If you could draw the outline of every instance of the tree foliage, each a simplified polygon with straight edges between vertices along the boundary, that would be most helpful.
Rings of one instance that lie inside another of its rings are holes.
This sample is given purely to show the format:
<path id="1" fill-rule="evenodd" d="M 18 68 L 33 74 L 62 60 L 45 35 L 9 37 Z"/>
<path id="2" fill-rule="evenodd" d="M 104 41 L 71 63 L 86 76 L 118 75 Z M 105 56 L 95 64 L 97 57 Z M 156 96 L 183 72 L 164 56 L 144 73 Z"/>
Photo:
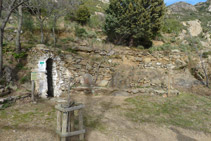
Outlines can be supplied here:
<path id="1" fill-rule="evenodd" d="M 78 8 L 78 9 L 76 13 L 77 17 L 76 18 L 78 22 L 82 24 L 86 24 L 87 23 L 89 19 L 91 14 L 90 14 L 89 10 L 86 6 L 82 5 Z"/>
<path id="2" fill-rule="evenodd" d="M 149 42 L 150 44 L 151 39 L 155 37 L 159 32 L 163 24 L 163 19 L 165 11 L 165 5 L 163 0 L 111 0 L 108 9 L 106 9 L 106 14 L 107 14 L 105 26 L 104 28 L 109 40 L 117 44 L 126 44 L 132 46 L 141 44 L 145 46 L 150 46 Z"/>

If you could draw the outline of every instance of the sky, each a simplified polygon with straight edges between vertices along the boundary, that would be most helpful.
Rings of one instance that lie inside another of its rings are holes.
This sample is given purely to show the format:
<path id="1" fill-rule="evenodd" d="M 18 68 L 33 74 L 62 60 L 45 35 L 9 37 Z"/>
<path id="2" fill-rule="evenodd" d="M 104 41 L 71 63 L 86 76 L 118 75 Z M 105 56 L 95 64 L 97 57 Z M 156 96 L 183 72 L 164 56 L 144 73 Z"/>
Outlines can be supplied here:
<path id="1" fill-rule="evenodd" d="M 164 2 L 165 2 L 167 6 L 172 4 L 176 2 L 183 1 L 194 5 L 199 2 L 204 2 L 208 0 L 164 0 Z"/>

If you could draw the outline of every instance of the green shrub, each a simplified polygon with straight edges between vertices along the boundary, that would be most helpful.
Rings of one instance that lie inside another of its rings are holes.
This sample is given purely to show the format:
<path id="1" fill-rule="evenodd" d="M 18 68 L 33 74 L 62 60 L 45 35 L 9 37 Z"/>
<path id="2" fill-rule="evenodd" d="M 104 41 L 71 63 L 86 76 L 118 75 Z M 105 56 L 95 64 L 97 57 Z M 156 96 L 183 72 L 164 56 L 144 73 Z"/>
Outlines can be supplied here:
<path id="1" fill-rule="evenodd" d="M 20 52 L 22 53 L 14 53 L 12 54 L 15 59 L 25 58 L 27 55 L 25 52 Z"/>
<path id="2" fill-rule="evenodd" d="M 76 19 L 79 23 L 84 24 L 86 24 L 90 18 L 90 14 L 91 15 L 88 8 L 86 6 L 80 5 L 82 6 L 79 6 L 78 10 L 76 12 Z"/>
<path id="3" fill-rule="evenodd" d="M 182 31 L 183 27 L 184 26 L 180 23 L 181 22 L 176 19 L 166 18 L 164 21 L 164 25 L 162 31 L 165 33 L 173 33 L 177 34 Z"/>
<path id="4" fill-rule="evenodd" d="M 208 58 L 208 56 L 211 56 L 211 51 L 207 51 L 209 52 L 204 52 L 202 56 L 204 58 Z"/>
<path id="5" fill-rule="evenodd" d="M 75 35 L 78 37 L 87 37 L 87 33 L 88 34 L 86 30 L 83 28 L 78 27 L 80 26 L 75 26 Z"/>
<path id="6" fill-rule="evenodd" d="M 97 38 L 97 36 L 95 32 L 93 31 L 87 31 L 87 37 L 92 38 Z"/>
<path id="7" fill-rule="evenodd" d="M 24 65 L 22 63 L 18 63 L 16 66 L 16 68 L 20 70 L 24 68 Z"/>
<path id="8" fill-rule="evenodd" d="M 144 50 L 144 46 L 140 45 L 138 46 L 137 47 L 137 48 L 142 50 L 143 48 Z"/>
<path id="9" fill-rule="evenodd" d="M 20 79 L 20 83 L 23 84 L 30 81 L 30 73 L 29 73 Z"/>
<path id="10" fill-rule="evenodd" d="M 65 15 L 64 20 L 66 21 L 70 21 L 68 20 L 72 21 L 76 21 L 76 13 L 71 11 L 70 11 Z"/>
<path id="11" fill-rule="evenodd" d="M 61 39 L 61 42 L 66 43 L 71 42 L 75 42 L 75 39 L 71 37 L 66 37 L 68 38 Z"/>
<path id="12" fill-rule="evenodd" d="M 103 19 L 105 18 L 97 15 L 92 15 L 90 18 L 89 23 L 88 23 L 91 28 L 102 28 L 104 24 L 105 19 Z"/>
<path id="13" fill-rule="evenodd" d="M 160 46 L 154 46 L 149 49 L 149 52 L 160 51 L 169 50 L 176 49 L 176 46 L 172 46 L 171 44 L 167 43 L 164 44 Z"/>

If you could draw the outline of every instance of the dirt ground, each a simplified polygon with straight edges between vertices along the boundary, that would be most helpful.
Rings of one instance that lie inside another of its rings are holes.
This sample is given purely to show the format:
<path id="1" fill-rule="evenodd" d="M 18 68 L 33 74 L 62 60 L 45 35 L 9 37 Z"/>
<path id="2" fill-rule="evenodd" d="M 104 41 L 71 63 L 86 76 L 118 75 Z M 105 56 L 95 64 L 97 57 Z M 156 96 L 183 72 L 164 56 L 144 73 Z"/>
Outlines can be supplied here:
<path id="1" fill-rule="evenodd" d="M 133 122 L 127 119 L 124 115 L 124 111 L 120 109 L 128 106 L 124 99 L 129 97 L 117 96 L 119 97 L 100 95 L 94 95 L 76 94 L 71 97 L 76 101 L 85 104 L 84 115 L 86 130 L 85 139 L 88 141 L 156 141 L 211 141 L 211 134 L 187 129 L 183 129 L 178 127 L 161 125 L 157 125 L 152 123 L 141 123 Z M 35 104 L 30 102 L 30 99 L 26 99 L 21 101 L 17 101 L 15 104 L 8 108 L 0 111 L 0 141 L 52 141 L 56 140 L 56 135 L 55 131 L 56 127 L 56 111 L 54 107 L 59 100 L 60 102 L 62 98 L 53 98 L 49 100 L 40 100 Z"/>

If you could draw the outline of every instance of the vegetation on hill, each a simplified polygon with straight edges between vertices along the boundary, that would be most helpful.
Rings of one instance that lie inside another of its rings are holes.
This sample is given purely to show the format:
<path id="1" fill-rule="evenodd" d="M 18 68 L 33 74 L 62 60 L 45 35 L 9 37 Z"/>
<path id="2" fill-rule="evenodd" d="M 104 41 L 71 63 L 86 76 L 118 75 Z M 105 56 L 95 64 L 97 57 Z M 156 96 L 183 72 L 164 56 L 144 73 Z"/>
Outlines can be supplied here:
<path id="1" fill-rule="evenodd" d="M 146 0 L 124 1 L 126 0 L 111 0 L 110 3 L 109 7 L 106 11 L 107 16 L 106 18 L 105 27 L 105 31 L 108 36 L 108 39 L 113 42 L 117 44 L 126 44 L 130 46 L 136 46 L 141 44 L 147 47 L 151 47 L 150 42 L 159 32 L 162 26 L 165 7 L 163 0 L 150 1 Z"/>

